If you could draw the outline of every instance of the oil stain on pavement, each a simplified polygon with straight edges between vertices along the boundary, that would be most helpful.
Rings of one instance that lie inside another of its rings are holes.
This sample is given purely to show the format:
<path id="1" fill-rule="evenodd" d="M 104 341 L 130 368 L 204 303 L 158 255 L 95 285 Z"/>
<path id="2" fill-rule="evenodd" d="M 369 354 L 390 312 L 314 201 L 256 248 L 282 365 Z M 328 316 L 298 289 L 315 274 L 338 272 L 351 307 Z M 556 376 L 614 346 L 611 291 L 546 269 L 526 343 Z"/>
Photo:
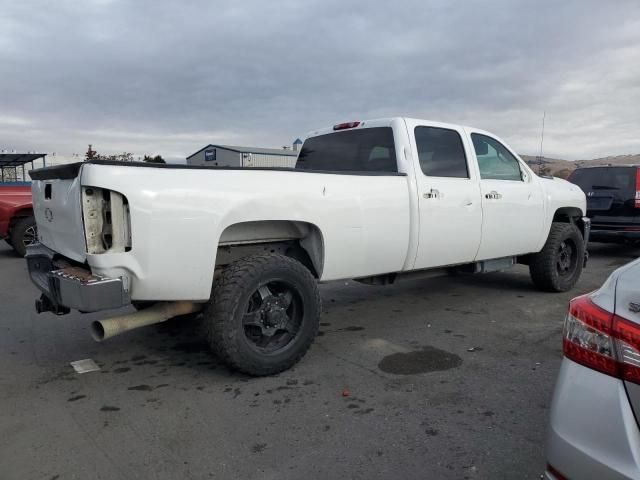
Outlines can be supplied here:
<path id="1" fill-rule="evenodd" d="M 384 372 L 399 375 L 407 375 L 424 373 L 447 370 L 452 368 L 456 368 L 462 364 L 462 360 L 458 355 L 430 346 L 426 346 L 421 349 L 405 353 L 394 353 L 383 358 L 378 365 L 378 368 Z"/>

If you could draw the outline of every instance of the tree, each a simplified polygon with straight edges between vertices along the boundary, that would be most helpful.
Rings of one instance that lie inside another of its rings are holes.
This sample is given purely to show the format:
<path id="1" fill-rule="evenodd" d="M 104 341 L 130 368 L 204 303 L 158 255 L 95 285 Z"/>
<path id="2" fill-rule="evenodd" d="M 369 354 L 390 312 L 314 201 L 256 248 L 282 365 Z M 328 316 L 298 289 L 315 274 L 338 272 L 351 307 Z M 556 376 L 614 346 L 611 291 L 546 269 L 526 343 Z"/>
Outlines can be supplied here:
<path id="1" fill-rule="evenodd" d="M 134 158 L 133 154 L 128 152 L 124 152 L 120 154 L 106 155 L 97 155 L 96 159 L 101 160 L 113 161 L 126 162 L 133 162 Z"/>
<path id="2" fill-rule="evenodd" d="M 151 163 L 166 163 L 162 156 L 158 155 L 153 156 L 153 157 L 148 155 L 144 155 L 143 160 L 144 162 Z"/>
<path id="3" fill-rule="evenodd" d="M 105 155 L 99 154 L 93 149 L 91 144 L 89 144 L 87 152 L 85 154 L 85 161 L 94 160 L 118 161 L 123 162 L 133 162 L 134 158 L 133 154 L 128 152 L 124 152 L 120 154 Z"/>
<path id="4" fill-rule="evenodd" d="M 89 143 L 87 152 L 85 154 L 85 161 L 96 159 L 97 153 L 96 151 L 92 149 L 92 145 L 90 144 Z"/>
<path id="5" fill-rule="evenodd" d="M 2 176 L 1 174 L 0 183 L 1 181 L 10 182 L 15 182 L 18 180 L 17 176 L 17 172 L 15 168 L 7 167 L 6 167 L 2 169 Z"/>

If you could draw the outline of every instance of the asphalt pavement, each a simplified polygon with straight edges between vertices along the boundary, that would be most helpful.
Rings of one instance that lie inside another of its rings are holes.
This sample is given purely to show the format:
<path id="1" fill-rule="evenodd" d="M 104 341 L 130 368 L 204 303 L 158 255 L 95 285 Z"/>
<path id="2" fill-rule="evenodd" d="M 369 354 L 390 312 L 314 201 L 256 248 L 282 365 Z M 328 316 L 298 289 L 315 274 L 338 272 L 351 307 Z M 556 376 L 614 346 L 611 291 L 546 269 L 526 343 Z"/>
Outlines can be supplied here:
<path id="1" fill-rule="evenodd" d="M 227 370 L 209 350 L 195 321 L 176 321 L 131 332 L 98 345 L 89 336 L 89 323 L 105 314 L 36 315 L 33 306 L 38 291 L 29 281 L 24 260 L 16 257 L 3 242 L 0 253 L 0 480 L 134 479 L 488 479 L 503 478 L 538 479 L 544 468 L 544 437 L 551 396 L 561 357 L 561 328 L 569 298 L 597 288 L 615 268 L 636 258 L 640 250 L 610 245 L 591 245 L 591 261 L 575 290 L 561 295 L 535 291 L 525 266 L 498 273 L 401 281 L 392 286 L 372 287 L 349 281 L 321 285 L 323 305 L 320 334 L 308 354 L 293 369 L 273 377 L 253 378 Z M 92 358 L 102 369 L 78 375 L 69 362 Z"/>

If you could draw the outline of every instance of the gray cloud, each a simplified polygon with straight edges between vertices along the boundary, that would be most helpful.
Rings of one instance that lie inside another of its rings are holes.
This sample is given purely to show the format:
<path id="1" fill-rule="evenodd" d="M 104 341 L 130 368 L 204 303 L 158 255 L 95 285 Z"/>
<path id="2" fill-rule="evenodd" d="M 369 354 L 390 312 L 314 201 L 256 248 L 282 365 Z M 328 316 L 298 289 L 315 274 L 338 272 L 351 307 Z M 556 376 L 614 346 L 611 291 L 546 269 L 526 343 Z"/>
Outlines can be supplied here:
<path id="1" fill-rule="evenodd" d="M 0 26 L 0 148 L 81 153 L 90 142 L 101 152 L 159 153 L 170 158 L 182 158 L 209 142 L 244 143 L 263 146 L 280 146 L 312 129 L 345 120 L 400 115 L 469 124 L 496 132 L 522 153 L 537 153 L 543 109 L 548 112 L 544 154 L 571 159 L 640 152 L 640 4 L 636 1 L 441 1 L 263 1 L 202 2 L 104 1 L 4 2 Z"/>

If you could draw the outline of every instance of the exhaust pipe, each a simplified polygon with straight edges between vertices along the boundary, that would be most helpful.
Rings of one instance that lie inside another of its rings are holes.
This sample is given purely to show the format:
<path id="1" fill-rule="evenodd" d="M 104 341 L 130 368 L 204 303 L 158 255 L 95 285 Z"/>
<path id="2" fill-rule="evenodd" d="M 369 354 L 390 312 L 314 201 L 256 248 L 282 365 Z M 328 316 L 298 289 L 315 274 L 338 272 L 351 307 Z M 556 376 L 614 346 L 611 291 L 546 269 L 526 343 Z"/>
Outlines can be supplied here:
<path id="1" fill-rule="evenodd" d="M 130 330 L 154 324 L 160 323 L 177 316 L 198 312 L 203 308 L 203 304 L 196 303 L 189 301 L 179 301 L 175 302 L 160 302 L 155 304 L 150 307 L 131 314 L 119 316 L 108 319 L 92 322 L 91 327 L 91 334 L 94 339 L 99 342 L 115 336 Z"/>

